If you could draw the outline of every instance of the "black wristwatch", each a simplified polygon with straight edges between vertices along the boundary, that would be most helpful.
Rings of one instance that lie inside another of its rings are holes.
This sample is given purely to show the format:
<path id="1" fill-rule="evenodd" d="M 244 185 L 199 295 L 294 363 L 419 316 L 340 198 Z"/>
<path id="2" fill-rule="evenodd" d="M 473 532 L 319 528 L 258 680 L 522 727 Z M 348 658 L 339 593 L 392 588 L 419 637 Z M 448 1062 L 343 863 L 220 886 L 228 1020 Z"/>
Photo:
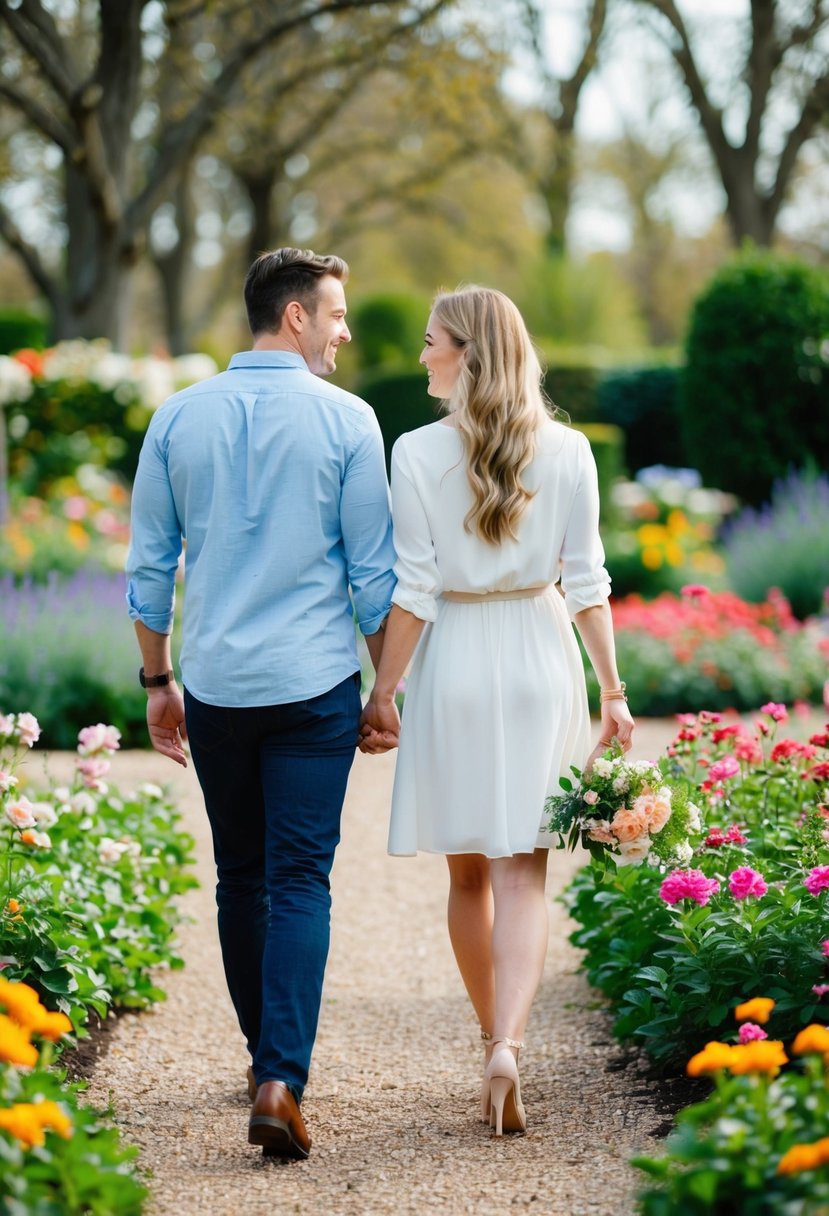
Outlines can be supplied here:
<path id="1" fill-rule="evenodd" d="M 164 674 L 153 676 L 145 676 L 144 668 L 142 666 L 139 671 L 139 680 L 142 687 L 146 689 L 166 686 L 175 680 L 175 674 L 173 670 L 170 670 Z"/>

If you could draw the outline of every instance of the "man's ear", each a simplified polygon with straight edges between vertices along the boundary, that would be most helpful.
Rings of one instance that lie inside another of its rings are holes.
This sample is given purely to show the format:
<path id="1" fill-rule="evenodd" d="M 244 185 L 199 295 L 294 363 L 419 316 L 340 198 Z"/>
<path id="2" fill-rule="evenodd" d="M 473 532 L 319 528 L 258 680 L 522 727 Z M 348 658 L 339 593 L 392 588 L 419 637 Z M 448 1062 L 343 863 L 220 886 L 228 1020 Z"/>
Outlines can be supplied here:
<path id="1" fill-rule="evenodd" d="M 283 315 L 283 321 L 292 332 L 301 332 L 306 314 L 304 309 L 298 301 L 290 301 L 285 307 Z"/>

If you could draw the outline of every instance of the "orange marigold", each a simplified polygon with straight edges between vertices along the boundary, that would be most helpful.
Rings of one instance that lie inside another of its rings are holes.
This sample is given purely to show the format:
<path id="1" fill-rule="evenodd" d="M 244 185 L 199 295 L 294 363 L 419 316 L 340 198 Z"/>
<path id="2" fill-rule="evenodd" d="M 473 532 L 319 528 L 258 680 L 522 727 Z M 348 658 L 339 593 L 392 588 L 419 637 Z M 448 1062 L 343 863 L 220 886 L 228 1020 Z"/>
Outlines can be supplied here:
<path id="1" fill-rule="evenodd" d="M 71 1033 L 73 1029 L 72 1023 L 68 1016 L 58 1011 L 49 1011 L 45 1013 L 44 1018 L 36 1033 L 42 1037 L 56 1042 L 65 1034 Z"/>
<path id="2" fill-rule="evenodd" d="M 782 1066 L 789 1062 L 782 1042 L 768 1039 L 754 1041 L 733 1046 L 728 1068 L 734 1076 L 755 1073 L 765 1073 L 775 1077 Z"/>
<path id="3" fill-rule="evenodd" d="M 30 1031 L 4 1014 L 0 1014 L 0 1060 L 5 1062 L 24 1067 L 32 1067 L 38 1062 L 38 1050 L 30 1043 Z"/>
<path id="4" fill-rule="evenodd" d="M 705 1048 L 690 1059 L 687 1065 L 687 1074 L 692 1077 L 696 1077 L 723 1069 L 729 1066 L 731 1055 L 734 1049 L 731 1045 L 717 1041 L 713 1041 L 706 1044 Z"/>
<path id="5" fill-rule="evenodd" d="M 782 1157 L 776 1170 L 780 1174 L 794 1174 L 818 1168 L 829 1163 L 829 1136 L 811 1144 L 794 1144 Z"/>
<path id="6" fill-rule="evenodd" d="M 27 1147 L 42 1146 L 45 1142 L 45 1129 L 51 1129 L 64 1138 L 68 1138 L 72 1135 L 73 1127 L 70 1119 L 58 1104 L 49 1099 L 33 1103 L 20 1103 L 4 1110 L 0 1110 L 0 1129 L 6 1130 Z"/>
<path id="7" fill-rule="evenodd" d="M 27 1029 L 37 1032 L 47 1012 L 42 1005 L 36 991 L 25 983 L 7 980 L 0 974 L 0 1006 L 4 1007 L 11 1018 Z"/>
<path id="8" fill-rule="evenodd" d="M 799 1032 L 794 1041 L 791 1049 L 794 1054 L 829 1054 L 829 1028 L 820 1024 L 812 1023 Z"/>
<path id="9" fill-rule="evenodd" d="M 750 1020 L 762 1024 L 768 1023 L 771 1012 L 775 1005 L 775 1001 L 769 998 L 757 997 L 737 1006 L 735 1010 L 735 1018 L 739 1021 Z"/>

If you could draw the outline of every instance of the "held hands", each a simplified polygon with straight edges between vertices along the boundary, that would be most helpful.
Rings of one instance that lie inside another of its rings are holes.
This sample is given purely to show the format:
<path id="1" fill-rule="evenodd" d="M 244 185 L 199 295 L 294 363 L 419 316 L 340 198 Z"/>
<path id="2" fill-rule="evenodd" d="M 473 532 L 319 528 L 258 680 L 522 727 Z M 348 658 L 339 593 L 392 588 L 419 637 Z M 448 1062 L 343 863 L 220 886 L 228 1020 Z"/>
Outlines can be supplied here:
<path id="1" fill-rule="evenodd" d="M 371 696 L 365 705 L 360 722 L 360 737 L 358 743 L 359 750 L 366 754 L 380 754 L 399 746 L 400 716 L 394 700 L 375 702 Z"/>
<path id="2" fill-rule="evenodd" d="M 176 687 L 173 685 L 148 691 L 147 714 L 147 722 L 150 739 L 154 749 L 186 768 L 187 762 L 183 744 L 187 738 L 183 698 Z"/>

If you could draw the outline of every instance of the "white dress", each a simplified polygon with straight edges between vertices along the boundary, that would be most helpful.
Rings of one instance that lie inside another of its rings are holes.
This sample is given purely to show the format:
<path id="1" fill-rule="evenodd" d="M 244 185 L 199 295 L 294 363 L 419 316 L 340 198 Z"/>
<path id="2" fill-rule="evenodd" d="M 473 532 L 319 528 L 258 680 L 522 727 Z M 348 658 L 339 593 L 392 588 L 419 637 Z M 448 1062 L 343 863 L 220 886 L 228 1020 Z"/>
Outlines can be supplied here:
<path id="1" fill-rule="evenodd" d="M 421 851 L 449 854 L 476 853 L 496 858 L 554 845 L 556 838 L 544 829 L 544 802 L 573 764 L 581 767 L 590 749 L 590 728 L 583 666 L 570 616 L 609 597 L 609 584 L 598 528 L 599 499 L 595 462 L 585 436 L 550 419 L 539 432 L 535 458 L 522 477 L 526 486 L 537 491 L 518 524 L 519 539 L 492 546 L 463 527 L 472 502 L 460 433 L 440 421 L 401 436 L 393 448 L 391 477 L 397 583 L 393 601 L 427 622 L 413 659 L 406 694 L 394 785 L 388 850 L 406 856 Z M 540 597 L 458 603 L 442 597 L 441 592 L 485 593 L 534 587 L 550 583 L 550 590 Z"/>

